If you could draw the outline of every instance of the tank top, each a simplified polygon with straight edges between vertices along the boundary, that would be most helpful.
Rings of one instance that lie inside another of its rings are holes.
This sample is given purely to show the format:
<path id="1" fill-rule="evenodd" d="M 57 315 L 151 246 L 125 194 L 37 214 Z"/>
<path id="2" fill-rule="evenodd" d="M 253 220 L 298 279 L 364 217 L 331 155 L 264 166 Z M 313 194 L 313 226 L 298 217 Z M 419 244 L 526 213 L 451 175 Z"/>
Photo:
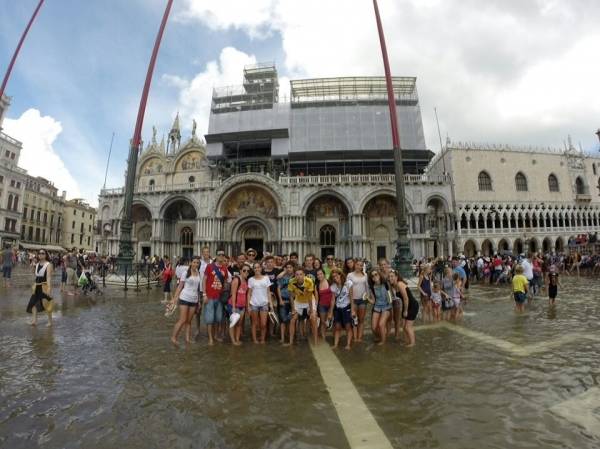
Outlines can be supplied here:
<path id="1" fill-rule="evenodd" d="M 319 304 L 320 306 L 329 307 L 331 306 L 332 296 L 333 298 L 333 292 L 331 291 L 331 287 L 328 286 L 326 289 L 320 289 L 318 290 L 319 296 Z"/>
<path id="2" fill-rule="evenodd" d="M 42 265 L 40 263 L 36 264 L 35 269 L 35 283 L 37 284 L 46 283 L 47 281 L 47 267 L 49 266 L 49 262 L 47 262 Z"/>
<path id="3" fill-rule="evenodd" d="M 243 280 L 240 278 L 238 278 L 240 282 L 236 294 L 236 303 L 235 307 L 238 308 L 244 308 L 246 307 L 247 295 L 248 285 L 247 281 Z"/>

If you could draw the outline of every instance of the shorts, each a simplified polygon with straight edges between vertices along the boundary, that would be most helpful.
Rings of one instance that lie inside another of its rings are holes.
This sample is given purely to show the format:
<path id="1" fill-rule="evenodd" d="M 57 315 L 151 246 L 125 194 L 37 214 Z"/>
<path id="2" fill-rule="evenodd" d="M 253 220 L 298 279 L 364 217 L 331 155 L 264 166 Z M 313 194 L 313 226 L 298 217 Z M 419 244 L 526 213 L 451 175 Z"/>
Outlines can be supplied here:
<path id="1" fill-rule="evenodd" d="M 452 300 L 454 304 L 455 309 L 460 307 L 461 300 L 459 299 L 454 299 Z"/>
<path id="2" fill-rule="evenodd" d="M 163 291 L 165 293 L 170 293 L 171 291 L 171 281 L 169 278 L 169 280 L 164 282 Z"/>
<path id="3" fill-rule="evenodd" d="M 8 279 L 12 278 L 11 277 L 12 270 L 12 266 L 5 266 L 2 268 L 3 278 Z"/>
<path id="4" fill-rule="evenodd" d="M 407 311 L 407 315 L 405 319 L 408 321 L 414 321 L 416 318 L 418 314 L 419 308 L 419 303 L 414 299 L 409 299 Z M 404 309 L 403 312 L 404 314 Z"/>
<path id="5" fill-rule="evenodd" d="M 550 300 L 551 299 L 555 299 L 557 296 L 558 290 L 557 285 L 550 285 L 549 288 L 548 292 Z"/>
<path id="6" fill-rule="evenodd" d="M 309 305 L 306 303 L 295 303 L 294 306 L 295 306 L 295 310 L 298 315 L 298 319 L 299 321 L 303 321 L 307 319 L 308 317 Z"/>
<path id="7" fill-rule="evenodd" d="M 356 307 L 361 308 L 366 308 L 368 302 L 362 299 L 355 299 L 353 300 Z"/>
<path id="8" fill-rule="evenodd" d="M 69 267 L 65 270 L 67 270 L 67 279 L 66 281 L 67 285 L 77 285 L 77 282 L 78 280 L 76 276 L 76 272 L 75 269 Z"/>
<path id="9" fill-rule="evenodd" d="M 351 306 L 349 305 L 344 308 L 340 308 L 336 307 L 334 309 L 334 323 L 339 324 L 343 327 L 350 325 L 351 326 L 353 322 L 351 312 Z"/>
<path id="10" fill-rule="evenodd" d="M 391 305 L 387 305 L 385 306 L 380 307 L 378 306 L 374 306 L 373 308 L 373 312 L 376 313 L 382 313 L 388 311 L 389 311 L 393 308 L 392 307 Z"/>
<path id="11" fill-rule="evenodd" d="M 514 295 L 514 299 L 517 304 L 523 304 L 526 302 L 527 298 L 527 297 L 526 293 L 520 292 L 514 292 L 513 297 Z"/>
<path id="12" fill-rule="evenodd" d="M 243 314 L 245 311 L 245 307 L 238 307 L 232 308 L 231 304 L 227 304 L 226 307 L 227 314 L 230 315 L 233 313 Z"/>
<path id="13" fill-rule="evenodd" d="M 267 304 L 265 305 L 256 306 L 254 305 L 250 305 L 250 311 L 253 312 L 268 312 L 269 310 L 269 305 Z"/>
<path id="14" fill-rule="evenodd" d="M 61 275 L 61 283 L 66 284 L 67 280 L 67 274 L 66 269 L 63 269 Z"/>
<path id="15" fill-rule="evenodd" d="M 184 306 L 196 308 L 198 304 L 197 302 L 192 302 L 179 299 L 178 301 L 179 305 Z"/>
<path id="16" fill-rule="evenodd" d="M 289 302 L 283 301 L 283 302 L 279 307 L 279 314 L 280 322 L 283 323 L 289 323 L 291 320 L 291 305 Z"/>
<path id="17" fill-rule="evenodd" d="M 432 305 L 433 309 L 440 309 L 441 307 L 441 302 L 437 303 L 439 302 L 432 301 Z"/>
<path id="18" fill-rule="evenodd" d="M 329 312 L 330 306 L 319 305 L 318 308 L 318 313 L 321 314 L 327 314 Z"/>
<path id="19" fill-rule="evenodd" d="M 211 325 L 219 323 L 223 320 L 223 304 L 217 299 L 209 299 L 205 302 L 204 311 L 204 317 L 206 325 Z"/>

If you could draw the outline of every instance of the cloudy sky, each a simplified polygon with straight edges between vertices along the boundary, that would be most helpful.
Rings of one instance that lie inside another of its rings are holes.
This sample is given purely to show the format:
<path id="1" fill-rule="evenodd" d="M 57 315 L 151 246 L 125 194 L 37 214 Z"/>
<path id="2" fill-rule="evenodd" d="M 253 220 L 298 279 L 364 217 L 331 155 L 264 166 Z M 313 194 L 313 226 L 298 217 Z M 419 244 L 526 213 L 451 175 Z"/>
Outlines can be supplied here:
<path id="1" fill-rule="evenodd" d="M 416 75 L 428 148 L 440 150 L 433 110 L 437 107 L 443 136 L 448 135 L 452 140 L 561 147 L 569 135 L 587 151 L 599 151 L 594 131 L 600 126 L 600 26 L 600 2 L 595 0 L 379 0 L 394 75 Z M 3 131 L 25 142 L 21 165 L 35 175 L 47 176 L 72 197 L 81 196 L 96 204 L 103 179 L 112 132 L 116 134 L 106 187 L 123 186 L 125 163 L 149 56 L 166 0 L 55 0 L 46 2 L 24 46 L 6 91 L 14 99 Z M 180 110 L 185 137 L 189 136 L 193 117 L 198 121 L 198 132 L 206 131 L 212 87 L 241 83 L 243 65 L 257 61 L 276 61 L 282 79 L 325 76 L 378 75 L 383 73 L 371 0 L 175 0 L 156 68 L 144 125 L 144 140 L 149 141 L 152 125 L 157 125 L 159 137 L 169 129 L 176 112 Z M 0 68 L 3 72 L 37 0 L 0 0 Z"/>

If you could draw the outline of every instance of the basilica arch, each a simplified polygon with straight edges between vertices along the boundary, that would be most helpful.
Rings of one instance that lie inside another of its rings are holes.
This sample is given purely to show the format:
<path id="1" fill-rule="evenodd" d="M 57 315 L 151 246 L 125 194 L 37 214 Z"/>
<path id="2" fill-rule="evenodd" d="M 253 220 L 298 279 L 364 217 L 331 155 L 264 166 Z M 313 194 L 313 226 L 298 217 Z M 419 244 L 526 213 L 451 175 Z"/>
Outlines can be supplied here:
<path id="1" fill-rule="evenodd" d="M 152 213 L 147 205 L 136 201 L 132 206 L 131 215 L 133 226 L 132 234 L 134 243 L 134 251 L 138 260 L 145 256 L 152 256 L 152 246 L 151 242 L 153 233 L 152 224 Z"/>
<path id="2" fill-rule="evenodd" d="M 276 198 L 269 189 L 260 184 L 247 184 L 236 186 L 225 193 L 218 203 L 217 216 L 221 221 L 221 244 L 225 250 L 232 254 L 238 254 L 251 248 L 257 251 L 260 257 L 264 251 L 275 252 L 280 251 L 277 233 L 275 231 L 277 227 L 280 207 Z"/>
<path id="3" fill-rule="evenodd" d="M 371 236 L 368 246 L 367 256 L 373 261 L 377 261 L 381 258 L 391 259 L 395 254 L 394 243 L 396 232 L 396 223 L 397 209 L 395 196 L 386 193 L 382 193 L 372 197 L 365 205 L 363 209 L 363 215 L 366 220 L 366 235 Z"/>
<path id="4" fill-rule="evenodd" d="M 306 218 L 306 234 L 310 250 L 316 254 L 318 258 L 324 258 L 329 254 L 346 254 L 350 253 L 349 243 L 351 232 L 350 222 L 351 216 L 351 211 L 343 197 L 333 192 L 325 191 L 313 196 L 311 201 L 306 204 L 305 216 Z"/>
<path id="5" fill-rule="evenodd" d="M 189 258 L 195 253 L 195 243 L 197 239 L 195 232 L 198 214 L 196 206 L 191 199 L 184 196 L 175 196 L 166 201 L 161 207 L 160 217 L 162 222 L 162 249 L 164 253 Z"/>

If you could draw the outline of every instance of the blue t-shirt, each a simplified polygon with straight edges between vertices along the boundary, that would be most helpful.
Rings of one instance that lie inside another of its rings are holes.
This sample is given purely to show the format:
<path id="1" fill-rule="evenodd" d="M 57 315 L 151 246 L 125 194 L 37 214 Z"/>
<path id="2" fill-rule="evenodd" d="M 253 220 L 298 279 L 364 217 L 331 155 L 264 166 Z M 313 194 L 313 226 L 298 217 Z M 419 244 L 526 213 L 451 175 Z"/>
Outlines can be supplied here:
<path id="1" fill-rule="evenodd" d="M 458 267 L 454 268 L 453 272 L 457 273 L 460 275 L 461 279 L 465 280 L 467 276 L 466 277 L 466 273 L 463 267 L 460 266 L 456 266 Z"/>
<path id="2" fill-rule="evenodd" d="M 290 295 L 288 289 L 288 284 L 292 278 L 291 274 L 290 276 L 285 275 L 278 279 L 277 280 L 277 284 L 279 288 L 281 293 L 282 299 L 288 301 L 290 297 Z"/>

